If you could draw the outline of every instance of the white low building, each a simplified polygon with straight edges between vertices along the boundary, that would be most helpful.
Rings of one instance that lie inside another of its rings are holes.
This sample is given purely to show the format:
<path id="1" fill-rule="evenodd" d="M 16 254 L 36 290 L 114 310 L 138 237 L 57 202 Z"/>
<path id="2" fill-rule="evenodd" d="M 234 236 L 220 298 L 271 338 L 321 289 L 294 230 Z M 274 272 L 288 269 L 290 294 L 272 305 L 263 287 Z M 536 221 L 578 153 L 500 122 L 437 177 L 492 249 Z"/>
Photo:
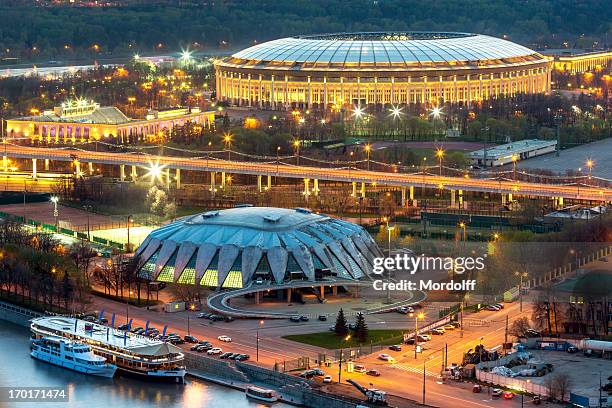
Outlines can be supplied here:
<path id="1" fill-rule="evenodd" d="M 468 156 L 472 165 L 482 167 L 488 167 L 501 166 L 512 163 L 514 160 L 519 161 L 556 151 L 557 140 L 549 140 L 527 139 L 478 150 L 469 153 Z"/>

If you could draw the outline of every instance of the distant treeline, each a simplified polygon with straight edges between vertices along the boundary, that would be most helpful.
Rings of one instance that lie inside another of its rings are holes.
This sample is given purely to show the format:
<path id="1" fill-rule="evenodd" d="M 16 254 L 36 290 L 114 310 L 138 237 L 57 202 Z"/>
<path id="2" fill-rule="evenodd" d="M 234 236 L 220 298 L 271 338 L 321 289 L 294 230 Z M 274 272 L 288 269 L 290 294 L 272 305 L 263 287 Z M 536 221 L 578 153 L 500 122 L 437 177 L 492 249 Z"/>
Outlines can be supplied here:
<path id="1" fill-rule="evenodd" d="M 290 35 L 330 32 L 392 30 L 446 30 L 475 32 L 498 36 L 507 35 L 509 39 L 534 47 L 548 46 L 555 47 L 567 42 L 568 46 L 588 48 L 605 46 L 612 31 L 609 0 L 476 0 L 468 1 L 446 0 L 247 0 L 192 0 L 187 2 L 175 1 L 117 1 L 126 5 L 109 7 L 35 6 L 28 1 L 0 2 L 0 13 L 3 22 L 0 26 L 0 56 L 28 59 L 82 57 L 95 55 L 104 56 L 133 52 L 177 50 L 181 46 L 199 47 L 203 50 L 233 49 L 259 41 Z"/>

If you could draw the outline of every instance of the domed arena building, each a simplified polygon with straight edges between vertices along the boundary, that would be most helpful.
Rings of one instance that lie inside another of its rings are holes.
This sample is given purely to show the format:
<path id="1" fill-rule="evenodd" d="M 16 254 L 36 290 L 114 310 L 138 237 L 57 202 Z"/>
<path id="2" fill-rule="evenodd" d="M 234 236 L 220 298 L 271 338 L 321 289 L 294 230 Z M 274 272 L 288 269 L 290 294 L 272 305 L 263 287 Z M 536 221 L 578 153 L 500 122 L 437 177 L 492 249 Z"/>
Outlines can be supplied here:
<path id="1" fill-rule="evenodd" d="M 303 209 L 288 209 L 244 206 L 236 208 L 207 212 L 183 218 L 151 232 L 138 249 L 136 253 L 139 258 L 139 275 L 153 281 L 170 282 L 216 288 L 245 288 L 256 281 L 270 285 L 304 282 L 305 286 L 317 281 L 356 281 L 367 279 L 372 269 L 373 258 L 383 255 L 370 235 L 360 226 Z"/>
<path id="2" fill-rule="evenodd" d="M 358 106 L 363 107 L 411 104 L 435 106 L 445 103 L 466 103 L 504 96 L 545 93 L 550 91 L 551 82 L 550 77 L 552 60 L 528 48 L 506 40 L 479 34 L 448 32 L 365 32 L 289 37 L 258 44 L 215 62 L 217 99 L 239 105 L 265 109 L 286 110 L 297 108 L 327 110 L 340 110 L 344 106 Z"/>

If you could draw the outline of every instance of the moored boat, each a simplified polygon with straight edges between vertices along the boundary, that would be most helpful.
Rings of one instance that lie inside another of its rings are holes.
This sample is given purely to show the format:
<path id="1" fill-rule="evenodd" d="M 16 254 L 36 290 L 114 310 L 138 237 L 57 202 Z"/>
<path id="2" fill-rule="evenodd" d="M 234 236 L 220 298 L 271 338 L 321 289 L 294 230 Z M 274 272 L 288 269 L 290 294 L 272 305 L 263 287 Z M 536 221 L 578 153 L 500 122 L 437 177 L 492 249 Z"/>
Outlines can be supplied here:
<path id="1" fill-rule="evenodd" d="M 80 342 L 58 337 L 48 336 L 37 339 L 33 339 L 31 343 L 31 357 L 52 364 L 78 372 L 90 375 L 112 378 L 117 368 L 115 365 L 107 363 L 106 358 L 94 354 L 89 346 Z"/>
<path id="2" fill-rule="evenodd" d="M 276 391 L 255 386 L 249 386 L 246 390 L 246 394 L 247 398 L 255 399 L 260 401 L 272 403 L 278 401 L 278 397 Z"/>

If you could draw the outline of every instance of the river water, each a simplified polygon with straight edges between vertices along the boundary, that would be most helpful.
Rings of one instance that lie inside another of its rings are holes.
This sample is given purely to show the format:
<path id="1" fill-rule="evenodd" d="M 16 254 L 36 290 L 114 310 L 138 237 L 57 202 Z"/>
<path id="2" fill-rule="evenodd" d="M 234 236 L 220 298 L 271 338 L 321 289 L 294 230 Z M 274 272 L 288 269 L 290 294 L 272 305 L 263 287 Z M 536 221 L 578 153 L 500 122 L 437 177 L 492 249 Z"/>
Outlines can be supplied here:
<path id="1" fill-rule="evenodd" d="M 151 383 L 116 376 L 113 380 L 88 376 L 67 370 L 33 359 L 29 355 L 29 330 L 0 320 L 0 386 L 5 387 L 45 387 L 58 386 L 67 387 L 70 401 L 61 403 L 56 402 L 38 403 L 24 402 L 6 403 L 0 402 L 0 408 L 32 408 L 36 407 L 75 408 L 150 408 L 154 407 L 175 408 L 254 408 L 265 406 L 247 400 L 243 392 L 220 386 L 188 378 L 185 385 L 173 384 Z M 290 407 L 287 405 L 276 403 L 273 408 Z"/>

